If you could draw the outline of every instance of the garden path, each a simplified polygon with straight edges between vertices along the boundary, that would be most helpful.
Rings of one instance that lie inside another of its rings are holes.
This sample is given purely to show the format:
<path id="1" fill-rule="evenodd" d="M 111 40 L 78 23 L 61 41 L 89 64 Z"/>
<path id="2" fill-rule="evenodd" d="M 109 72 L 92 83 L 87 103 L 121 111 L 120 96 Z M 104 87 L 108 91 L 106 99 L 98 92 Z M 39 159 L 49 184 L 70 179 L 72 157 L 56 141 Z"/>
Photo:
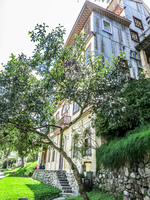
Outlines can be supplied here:
<path id="1" fill-rule="evenodd" d="M 0 179 L 4 178 L 5 177 L 4 173 L 0 170 Z"/>

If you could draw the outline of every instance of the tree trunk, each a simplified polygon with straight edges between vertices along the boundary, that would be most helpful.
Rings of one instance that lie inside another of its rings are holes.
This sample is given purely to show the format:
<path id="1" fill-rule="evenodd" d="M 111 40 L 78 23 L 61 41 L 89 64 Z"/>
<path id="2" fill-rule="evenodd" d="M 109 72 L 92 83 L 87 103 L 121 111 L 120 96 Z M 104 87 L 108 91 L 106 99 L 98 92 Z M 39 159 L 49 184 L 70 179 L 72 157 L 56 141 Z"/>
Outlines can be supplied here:
<path id="1" fill-rule="evenodd" d="M 8 171 L 8 157 L 7 155 L 6 162 L 6 167 Z"/>
<path id="2" fill-rule="evenodd" d="M 71 168 L 73 171 L 73 173 L 76 179 L 77 183 L 79 187 L 79 192 L 83 199 L 84 200 L 90 200 L 85 191 L 84 190 L 84 185 L 83 185 L 81 177 L 77 167 L 72 160 L 63 149 L 62 147 L 58 147 L 47 135 L 44 135 L 45 139 L 49 140 L 47 141 L 49 142 L 44 142 L 43 140 L 43 144 L 47 144 L 51 146 L 61 154 L 66 160 L 69 164 Z M 61 134 L 62 136 L 64 131 L 61 131 Z M 38 134 L 43 136 L 43 134 L 39 134 L 39 131 Z M 62 138 L 62 137 L 61 135 L 61 140 Z M 61 142 L 60 145 L 62 144 Z"/>
<path id="3" fill-rule="evenodd" d="M 71 168 L 73 171 L 73 173 L 76 179 L 77 183 L 79 187 L 79 192 L 83 199 L 84 200 L 90 200 L 85 191 L 84 190 L 84 185 L 83 185 L 81 177 L 77 167 L 71 159 L 62 148 L 57 148 L 57 149 L 55 148 L 67 161 L 71 167 Z"/>
<path id="4" fill-rule="evenodd" d="M 77 182 L 79 187 L 79 192 L 83 199 L 86 200 L 90 200 L 85 191 L 84 190 L 84 185 L 83 185 L 81 177 L 78 170 L 76 166 L 74 167 L 76 168 L 72 169 Z"/>
<path id="5" fill-rule="evenodd" d="M 25 167 L 24 166 L 24 159 L 21 155 L 21 168 Z"/>

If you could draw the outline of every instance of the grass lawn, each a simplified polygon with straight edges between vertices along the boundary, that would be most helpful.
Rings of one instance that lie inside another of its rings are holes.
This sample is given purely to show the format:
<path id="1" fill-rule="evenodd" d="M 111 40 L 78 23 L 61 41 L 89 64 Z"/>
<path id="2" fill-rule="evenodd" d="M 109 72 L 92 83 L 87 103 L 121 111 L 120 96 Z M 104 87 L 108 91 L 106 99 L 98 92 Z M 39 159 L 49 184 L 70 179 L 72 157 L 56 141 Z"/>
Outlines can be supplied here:
<path id="1" fill-rule="evenodd" d="M 101 191 L 98 189 L 93 189 L 93 191 L 89 192 L 88 195 L 90 199 L 91 200 L 122 200 L 122 198 L 117 198 L 111 195 Z M 80 197 L 82 196 L 77 196 L 75 197 L 65 198 L 65 200 L 84 200 Z"/>
<path id="2" fill-rule="evenodd" d="M 23 168 L 20 167 L 8 170 L 3 170 L 3 172 L 5 175 L 6 176 L 13 176 L 17 177 L 15 176 L 20 177 L 26 177 L 30 176 L 30 173 L 31 175 L 34 171 L 34 167 L 37 163 L 37 161 L 35 162 L 32 163 L 32 162 L 25 164 Z M 16 172 L 13 174 L 11 174 L 11 172 Z"/>
<path id="3" fill-rule="evenodd" d="M 10 170 L 3 170 L 3 172 L 6 176 L 6 177 L 0 180 L 0 200 L 17 200 L 20 198 L 27 198 L 30 200 L 48 200 L 48 199 L 53 197 L 58 196 L 61 191 L 49 185 L 44 184 L 38 181 L 31 178 L 29 178 L 30 174 L 33 173 L 34 169 L 33 169 L 36 164 L 36 162 L 34 163 L 28 163 L 23 167 L 25 168 L 17 168 Z M 97 189 L 94 189 L 94 190 L 88 193 L 90 200 L 121 200 L 114 197 Z M 78 197 L 66 198 L 66 200 L 82 200 L 81 196 L 76 196 Z M 13 174 L 9 173 L 11 172 L 16 172 Z"/>
<path id="4" fill-rule="evenodd" d="M 61 191 L 54 187 L 49 185 L 46 185 L 38 181 L 31 178 L 23 177 L 6 177 L 0 180 L 0 200 L 17 200 L 20 198 L 27 198 L 30 200 L 46 200 L 49 198 L 57 196 Z"/>

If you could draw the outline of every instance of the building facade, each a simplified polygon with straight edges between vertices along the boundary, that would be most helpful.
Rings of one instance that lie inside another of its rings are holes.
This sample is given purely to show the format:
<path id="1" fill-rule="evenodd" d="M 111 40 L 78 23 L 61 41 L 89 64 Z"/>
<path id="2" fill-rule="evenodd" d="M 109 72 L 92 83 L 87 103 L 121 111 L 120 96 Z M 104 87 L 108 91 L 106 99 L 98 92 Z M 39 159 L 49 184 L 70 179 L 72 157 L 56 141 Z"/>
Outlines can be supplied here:
<path id="1" fill-rule="evenodd" d="M 84 31 L 87 36 L 85 58 L 91 50 L 96 55 L 102 53 L 104 61 L 110 61 L 112 55 L 119 55 L 123 51 L 125 52 L 127 60 L 131 66 L 130 73 L 130 77 L 138 79 L 139 74 L 143 69 L 150 72 L 150 29 L 149 25 L 150 19 L 150 10 L 141 0 L 112 0 L 106 9 L 88 1 L 86 1 L 74 25 L 66 43 L 69 46 L 72 42 L 75 34 Z M 64 149 L 78 167 L 79 171 L 82 172 L 84 167 L 86 171 L 96 172 L 96 151 L 94 147 L 99 146 L 104 142 L 102 138 L 98 138 L 96 137 L 94 128 L 92 128 L 92 123 L 90 117 L 92 113 L 90 108 L 85 111 L 80 120 L 66 130 L 65 130 L 63 138 L 63 147 Z M 43 152 L 39 153 L 38 164 L 43 163 L 47 170 L 66 170 L 67 172 L 71 172 L 70 166 L 68 164 L 59 153 L 49 147 L 44 149 Z M 54 116 L 60 126 L 64 126 L 78 117 L 80 108 L 75 102 L 70 103 L 67 101 L 59 102 L 57 110 Z M 55 143 L 59 145 L 60 135 L 60 130 L 57 128 L 51 130 L 50 135 Z M 83 141 L 87 147 L 83 157 L 78 154 L 75 147 L 79 147 Z M 88 59 L 85 59 L 85 65 L 88 65 Z M 76 135 L 79 139 L 76 140 Z"/>

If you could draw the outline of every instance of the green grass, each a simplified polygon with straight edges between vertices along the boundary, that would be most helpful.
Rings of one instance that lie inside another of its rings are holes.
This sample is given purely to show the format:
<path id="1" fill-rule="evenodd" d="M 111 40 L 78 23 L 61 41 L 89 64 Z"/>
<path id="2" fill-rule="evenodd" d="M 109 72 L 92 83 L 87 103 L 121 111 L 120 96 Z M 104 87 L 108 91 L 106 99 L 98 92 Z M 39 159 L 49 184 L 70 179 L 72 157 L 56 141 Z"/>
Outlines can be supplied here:
<path id="1" fill-rule="evenodd" d="M 131 163 L 136 162 L 138 162 L 142 160 L 144 155 L 145 155 L 150 152 L 150 124 L 147 124 L 149 125 L 139 127 L 133 130 L 128 132 L 125 137 L 121 138 L 122 139 L 118 138 L 113 140 L 108 143 L 105 144 L 98 148 L 97 149 L 97 165 L 98 169 L 102 164 L 104 167 L 108 167 L 113 168 L 118 167 L 122 165 L 127 161 Z"/>
<path id="2" fill-rule="evenodd" d="M 121 198 L 119 199 L 120 198 L 115 198 L 115 197 L 111 195 L 101 191 L 98 189 L 94 189 L 94 190 L 88 193 L 87 193 L 89 198 L 91 199 L 89 200 L 121 200 Z M 84 200 L 80 197 L 82 196 L 77 196 L 75 197 L 65 198 L 65 200 Z"/>
<path id="3" fill-rule="evenodd" d="M 26 177 L 31 176 L 34 171 L 34 168 L 37 163 L 37 161 L 35 162 L 31 163 L 33 162 L 27 163 L 26 166 L 25 164 L 23 168 L 19 167 L 14 169 L 8 170 L 3 170 L 3 172 L 5 175 L 5 176 L 20 177 Z M 11 172 L 16 172 L 13 174 L 11 174 Z"/>
<path id="4" fill-rule="evenodd" d="M 46 185 L 44 184 L 31 178 L 23 177 L 6 177 L 0 180 L 0 200 L 16 200 L 20 198 L 27 198 L 30 200 L 46 200 L 49 198 L 57 196 L 61 191 L 56 188 L 52 187 L 54 186 Z"/>

